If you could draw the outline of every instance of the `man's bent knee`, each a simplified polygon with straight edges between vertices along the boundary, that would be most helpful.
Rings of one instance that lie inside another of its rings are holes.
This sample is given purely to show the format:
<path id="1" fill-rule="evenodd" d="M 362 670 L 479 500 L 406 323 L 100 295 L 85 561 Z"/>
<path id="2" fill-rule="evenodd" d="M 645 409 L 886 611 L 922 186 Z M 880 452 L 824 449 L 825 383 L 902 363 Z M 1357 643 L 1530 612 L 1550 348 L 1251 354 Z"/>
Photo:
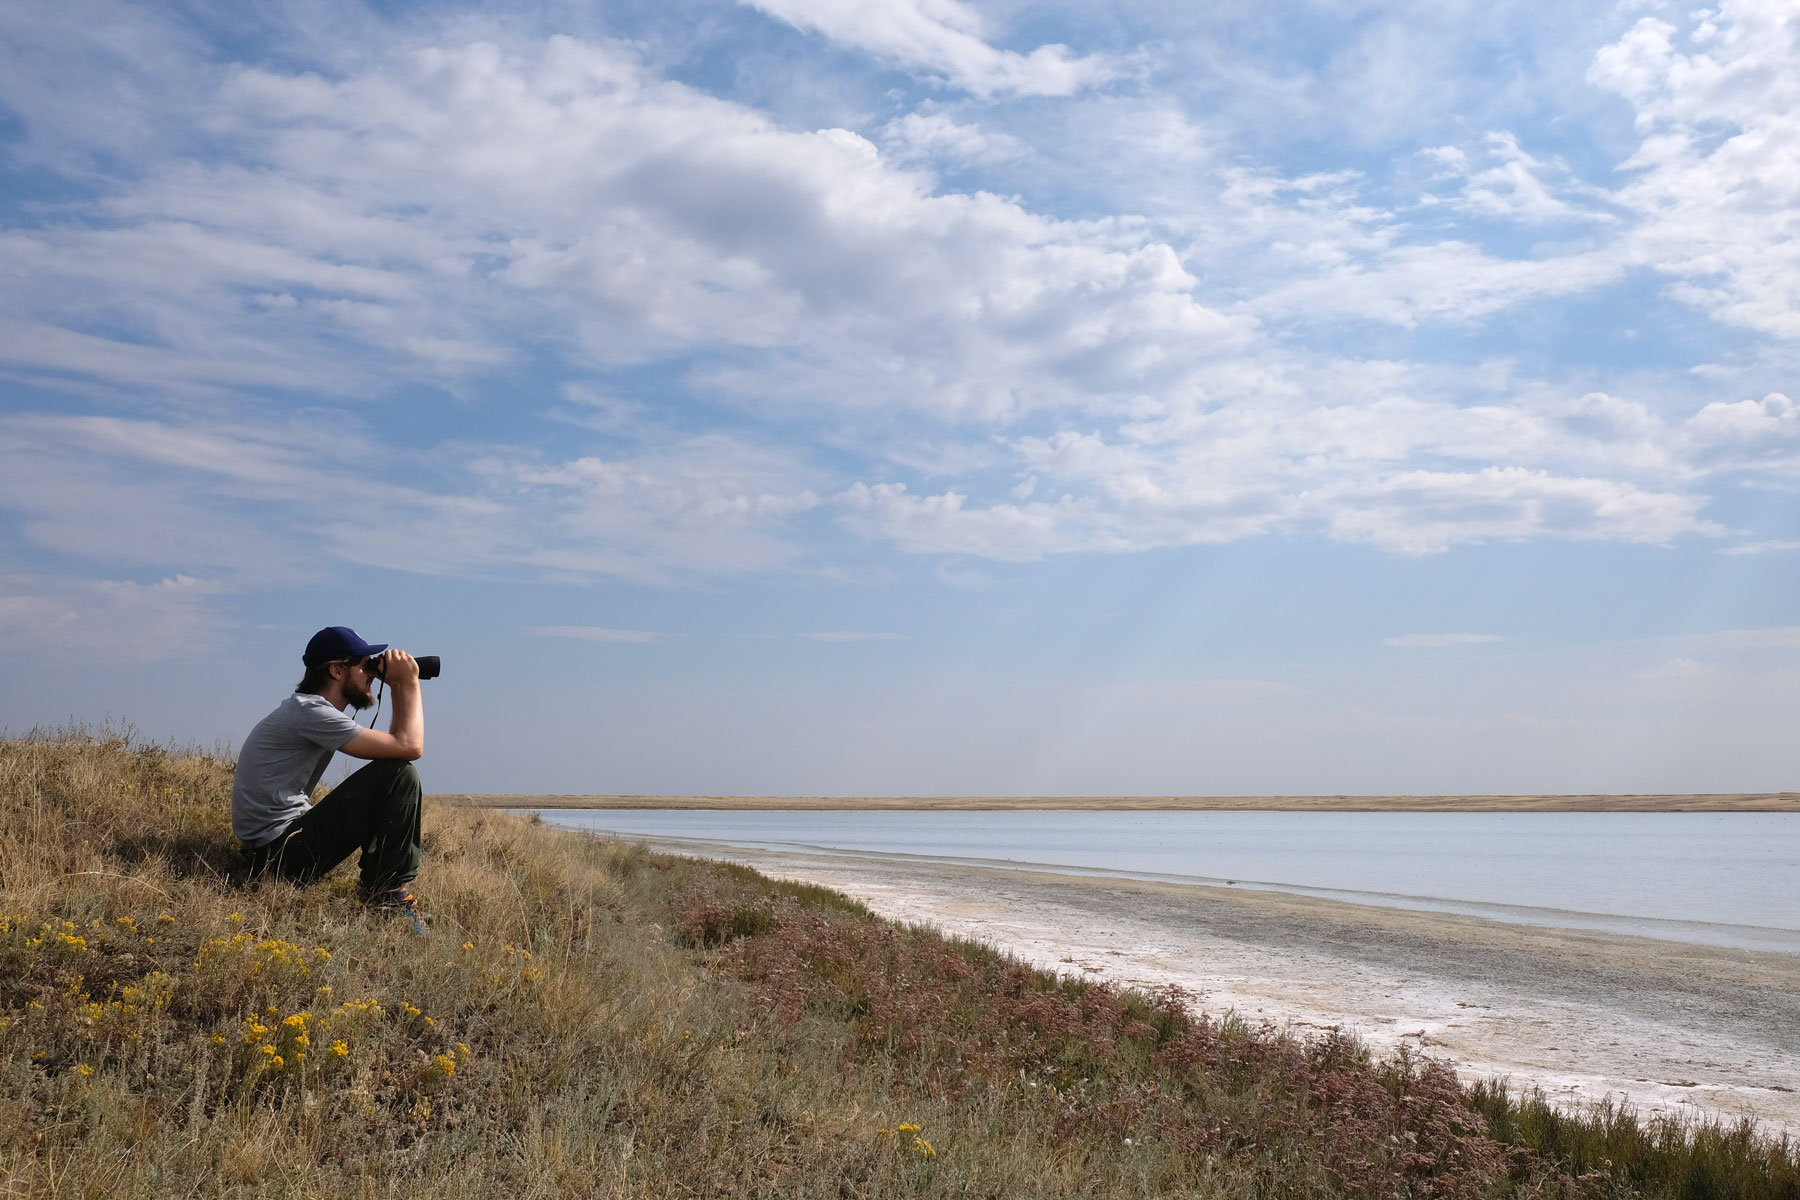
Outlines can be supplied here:
<path id="1" fill-rule="evenodd" d="M 385 760 L 386 768 L 381 779 L 389 796 L 402 803 L 415 804 L 422 796 L 422 782 L 413 762 L 405 760 Z"/>
<path id="2" fill-rule="evenodd" d="M 419 788 L 422 782 L 412 761 L 401 759 L 377 759 L 371 761 L 354 773 L 353 777 L 360 776 L 372 782 L 377 782 L 391 786 L 397 784 L 404 787 Z"/>

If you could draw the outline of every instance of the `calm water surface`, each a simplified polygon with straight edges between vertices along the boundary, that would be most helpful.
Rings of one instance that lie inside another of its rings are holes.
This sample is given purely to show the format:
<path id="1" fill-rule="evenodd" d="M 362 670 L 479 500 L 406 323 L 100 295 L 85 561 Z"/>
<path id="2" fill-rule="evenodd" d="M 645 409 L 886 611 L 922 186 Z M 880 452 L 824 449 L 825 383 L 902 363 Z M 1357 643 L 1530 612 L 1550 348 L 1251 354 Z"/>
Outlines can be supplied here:
<path id="1" fill-rule="evenodd" d="M 1800 814 L 1144 812 L 596 811 L 545 810 L 542 817 L 555 825 L 659 841 L 685 839 L 756 849 L 887 855 L 1284 890 L 1389 906 L 1472 913 L 1508 921 L 1609 930 L 1706 943 L 1800 952 Z"/>

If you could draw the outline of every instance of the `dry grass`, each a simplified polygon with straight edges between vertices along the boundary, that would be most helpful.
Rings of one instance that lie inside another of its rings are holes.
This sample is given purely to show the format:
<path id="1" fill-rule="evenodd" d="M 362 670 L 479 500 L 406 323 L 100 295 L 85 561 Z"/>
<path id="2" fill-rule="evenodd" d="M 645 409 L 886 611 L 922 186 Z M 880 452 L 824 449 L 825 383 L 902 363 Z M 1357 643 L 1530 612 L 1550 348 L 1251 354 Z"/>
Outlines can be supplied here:
<path id="1" fill-rule="evenodd" d="M 236 886 L 226 820 L 230 763 L 68 731 L 0 744 L 0 1177 L 8 1195 L 687 1196 L 1797 1196 L 1792 1150 L 1743 1132 L 1642 1125 L 1618 1113 L 1583 1124 L 1511 1097 L 1463 1094 L 1446 1068 L 1415 1056 L 1375 1062 L 1347 1039 L 1304 1040 L 1193 1016 L 1177 1000 L 1063 980 L 968 943 L 879 921 L 836 893 L 546 829 L 506 814 L 430 805 L 422 893 L 437 925 L 428 939 L 355 903 L 347 871 L 311 888 Z"/>

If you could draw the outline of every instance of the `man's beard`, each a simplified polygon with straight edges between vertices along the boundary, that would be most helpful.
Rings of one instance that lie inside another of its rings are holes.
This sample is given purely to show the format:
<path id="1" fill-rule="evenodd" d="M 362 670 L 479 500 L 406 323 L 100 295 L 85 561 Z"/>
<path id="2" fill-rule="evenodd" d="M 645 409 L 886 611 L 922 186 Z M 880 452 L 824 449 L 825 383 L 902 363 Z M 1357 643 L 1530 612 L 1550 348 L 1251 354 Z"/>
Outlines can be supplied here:
<path id="1" fill-rule="evenodd" d="M 344 694 L 349 708 L 355 711 L 360 711 L 372 706 L 375 700 L 371 691 L 367 684 L 359 684 L 352 680 L 345 680 Z"/>

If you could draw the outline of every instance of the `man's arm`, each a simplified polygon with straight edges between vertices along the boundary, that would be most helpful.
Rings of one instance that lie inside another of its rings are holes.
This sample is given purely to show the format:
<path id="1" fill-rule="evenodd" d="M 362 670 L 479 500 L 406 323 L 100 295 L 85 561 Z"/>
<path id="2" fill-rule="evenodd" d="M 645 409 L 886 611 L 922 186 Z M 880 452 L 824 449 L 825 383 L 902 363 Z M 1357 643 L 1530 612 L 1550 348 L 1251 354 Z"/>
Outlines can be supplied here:
<path id="1" fill-rule="evenodd" d="M 391 648 L 382 654 L 383 675 L 393 700 L 389 731 L 363 730 L 340 747 L 341 752 L 357 758 L 418 760 L 424 752 L 424 725 L 419 687 L 418 666 L 412 655 Z"/>

